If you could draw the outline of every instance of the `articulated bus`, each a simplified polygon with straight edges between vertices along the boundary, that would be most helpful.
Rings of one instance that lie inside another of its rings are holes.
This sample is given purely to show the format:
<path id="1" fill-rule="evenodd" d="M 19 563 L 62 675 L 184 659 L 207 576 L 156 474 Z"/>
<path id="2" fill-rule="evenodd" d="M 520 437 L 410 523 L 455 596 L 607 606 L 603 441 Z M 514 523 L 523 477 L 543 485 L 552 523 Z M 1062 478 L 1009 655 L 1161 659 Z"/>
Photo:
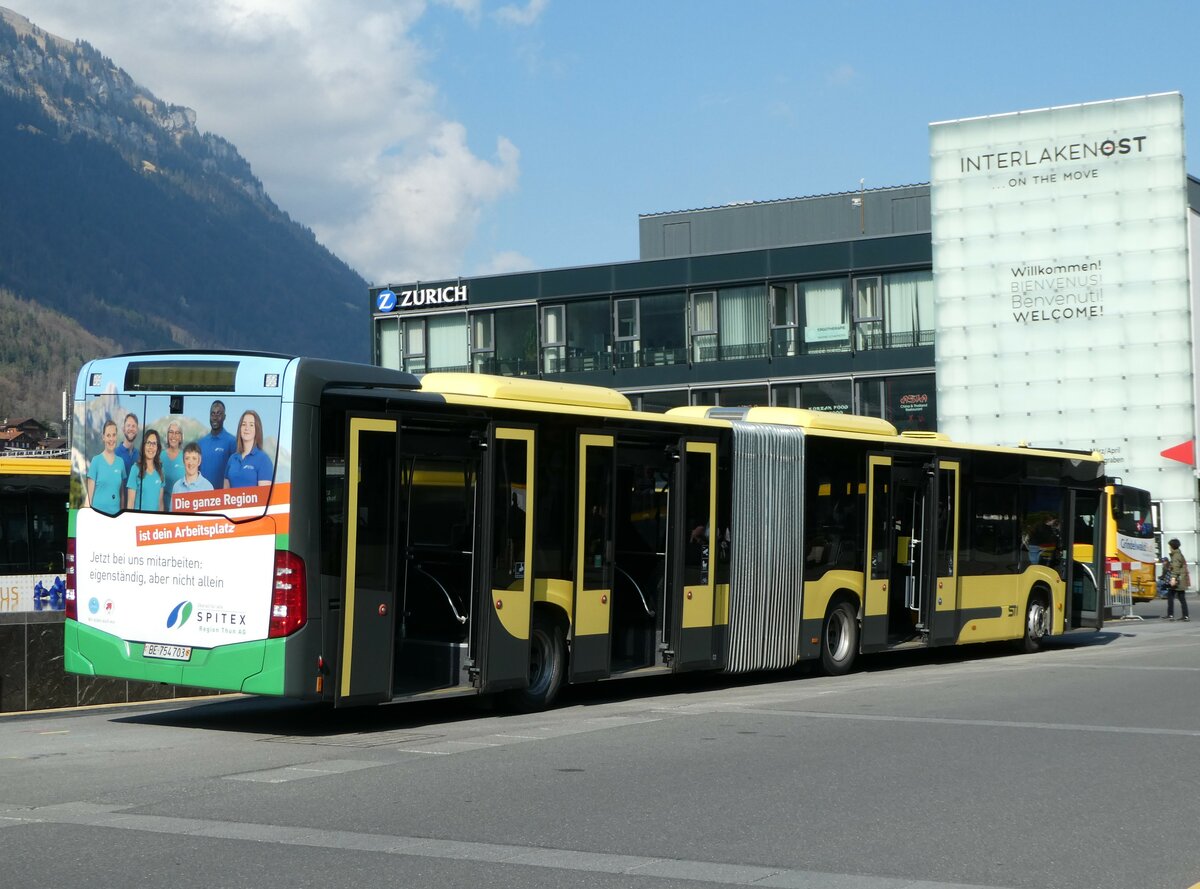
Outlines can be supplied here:
<path id="1" fill-rule="evenodd" d="M 677 408 L 664 415 L 634 411 L 623 394 L 597 387 L 459 373 L 412 375 L 382 368 L 264 354 L 142 353 L 93 361 L 83 367 L 75 392 L 72 460 L 80 481 L 72 511 L 64 664 L 73 672 L 352 705 L 448 695 L 502 692 L 517 709 L 546 708 L 565 683 L 699 670 L 739 673 L 816 661 L 830 674 L 845 673 L 863 653 L 1006 640 L 1032 652 L 1046 636 L 1103 625 L 1096 581 L 1103 569 L 1104 464 L 1094 453 L 962 445 L 937 434 L 900 434 L 884 420 L 783 408 Z M 184 478 L 158 486 L 153 439 L 170 440 L 192 461 Z M 1092 545 L 1091 563 L 1076 560 L 1071 539 L 1027 547 L 1032 528 L 1075 528 L 1074 543 Z M 132 461 L 120 482 L 117 428 Z M 115 478 L 127 493 L 113 502 L 102 495 Z"/>

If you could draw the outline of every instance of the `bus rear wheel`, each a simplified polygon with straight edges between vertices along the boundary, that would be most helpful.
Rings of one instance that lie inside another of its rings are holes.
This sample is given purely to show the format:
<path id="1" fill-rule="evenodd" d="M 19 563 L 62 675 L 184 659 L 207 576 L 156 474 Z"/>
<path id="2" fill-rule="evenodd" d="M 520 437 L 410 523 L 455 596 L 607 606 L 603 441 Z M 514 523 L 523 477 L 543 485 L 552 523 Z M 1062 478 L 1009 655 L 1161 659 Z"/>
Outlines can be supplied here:
<path id="1" fill-rule="evenodd" d="M 824 672 L 829 675 L 843 675 L 851 670 L 857 654 L 859 632 L 856 611 L 848 601 L 841 601 L 832 607 L 827 614 L 824 623 L 821 640 L 821 664 Z"/>
<path id="2" fill-rule="evenodd" d="M 535 612 L 530 639 L 530 666 L 528 687 L 509 692 L 509 702 L 513 708 L 522 712 L 534 712 L 546 709 L 552 705 L 560 690 L 566 673 L 566 647 L 562 624 L 541 612 Z"/>

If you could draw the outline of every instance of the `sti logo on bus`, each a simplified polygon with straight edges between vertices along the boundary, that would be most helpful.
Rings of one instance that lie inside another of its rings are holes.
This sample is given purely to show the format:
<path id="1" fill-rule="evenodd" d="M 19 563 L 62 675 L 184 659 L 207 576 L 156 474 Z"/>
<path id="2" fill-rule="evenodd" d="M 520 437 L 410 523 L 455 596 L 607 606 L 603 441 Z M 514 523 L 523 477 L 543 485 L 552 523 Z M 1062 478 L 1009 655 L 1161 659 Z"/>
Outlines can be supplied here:
<path id="1" fill-rule="evenodd" d="M 377 310 L 380 312 L 392 312 L 396 307 L 397 299 L 395 293 L 389 289 L 381 290 L 377 295 Z"/>
<path id="2" fill-rule="evenodd" d="M 185 600 L 177 604 L 172 610 L 169 615 L 165 626 L 169 629 L 182 627 L 190 617 L 192 613 L 193 607 L 190 601 Z"/>

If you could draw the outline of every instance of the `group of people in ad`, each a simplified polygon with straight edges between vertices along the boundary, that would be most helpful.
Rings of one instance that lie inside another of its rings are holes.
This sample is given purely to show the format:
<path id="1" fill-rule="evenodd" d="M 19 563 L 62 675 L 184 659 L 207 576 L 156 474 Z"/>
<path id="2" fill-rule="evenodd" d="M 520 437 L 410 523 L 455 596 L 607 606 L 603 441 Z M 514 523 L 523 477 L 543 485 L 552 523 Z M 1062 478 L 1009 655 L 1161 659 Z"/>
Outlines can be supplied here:
<path id="1" fill-rule="evenodd" d="M 236 437 L 225 429 L 226 410 L 223 401 L 212 401 L 209 418 L 211 432 L 183 446 L 182 424 L 173 418 L 167 425 L 165 447 L 159 432 L 153 428 L 145 428 L 138 447 L 139 420 L 134 413 L 125 414 L 122 426 L 123 440 L 118 444 L 118 427 L 115 420 L 107 419 L 102 428 L 103 451 L 89 460 L 86 485 L 86 504 L 113 516 L 123 509 L 149 511 L 171 511 L 172 495 L 226 488 L 241 488 L 272 484 L 274 463 L 263 451 L 263 427 L 259 413 L 245 409 L 240 418 Z"/>

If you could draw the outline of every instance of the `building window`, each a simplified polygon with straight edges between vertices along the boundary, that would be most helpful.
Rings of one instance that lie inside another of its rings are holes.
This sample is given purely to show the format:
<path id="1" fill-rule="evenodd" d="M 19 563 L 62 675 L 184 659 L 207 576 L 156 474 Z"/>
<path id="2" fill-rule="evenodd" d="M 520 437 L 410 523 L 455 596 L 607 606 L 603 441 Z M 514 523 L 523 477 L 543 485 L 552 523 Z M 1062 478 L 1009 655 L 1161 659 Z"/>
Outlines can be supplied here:
<path id="1" fill-rule="evenodd" d="M 640 366 L 663 366 L 687 363 L 688 346 L 687 337 L 687 297 L 684 292 L 641 296 L 639 300 L 639 322 L 641 345 Z"/>
<path id="2" fill-rule="evenodd" d="M 429 371 L 440 371 L 463 372 L 470 370 L 466 315 L 461 313 L 431 315 L 427 320 L 427 347 L 428 357 L 427 366 Z"/>
<path id="3" fill-rule="evenodd" d="M 611 370 L 612 362 L 609 341 L 609 332 L 611 328 L 611 307 L 608 299 L 573 302 L 566 305 L 566 340 L 568 345 L 567 370 L 574 372 L 601 370 Z"/>
<path id="4" fill-rule="evenodd" d="M 854 280 L 855 306 L 855 348 L 859 350 L 875 349 L 884 347 L 883 336 L 883 322 L 880 293 L 880 277 L 859 278 Z"/>
<path id="5" fill-rule="evenodd" d="M 628 368 L 641 366 L 641 359 L 639 301 L 634 298 L 616 299 L 614 306 L 614 363 L 617 368 Z"/>
<path id="6" fill-rule="evenodd" d="M 798 383 L 780 384 L 772 387 L 775 406 L 791 407 L 826 412 L 853 414 L 853 387 L 851 379 L 832 379 Z"/>
<path id="7" fill-rule="evenodd" d="M 563 305 L 546 306 L 542 308 L 541 336 L 542 370 L 546 375 L 570 371 L 575 372 L 612 369 L 608 333 L 612 325 L 609 300 L 605 299 L 575 302 Z"/>
<path id="8" fill-rule="evenodd" d="M 400 318 L 394 317 L 385 317 L 376 320 L 376 361 L 379 366 L 394 369 L 401 370 Z"/>
<path id="9" fill-rule="evenodd" d="M 771 356 L 776 357 L 790 357 L 802 354 L 848 351 L 850 347 L 850 307 L 845 279 L 838 278 L 771 285 Z"/>
<path id="10" fill-rule="evenodd" d="M 764 406 L 769 405 L 769 394 L 767 385 L 756 385 L 752 386 L 731 386 L 716 388 L 693 389 L 691 395 L 692 405 L 732 407 L 741 407 Z"/>
<path id="11" fill-rule="evenodd" d="M 403 369 L 408 372 L 420 374 L 426 372 L 425 325 L 425 319 L 407 318 L 402 321 L 403 335 Z"/>
<path id="12" fill-rule="evenodd" d="M 692 360 L 697 363 L 717 360 L 717 324 L 716 291 L 706 291 L 691 294 L 690 319 Z"/>
<path id="13" fill-rule="evenodd" d="M 685 389 L 676 389 L 674 390 L 656 390 L 640 393 L 626 393 L 635 409 L 648 412 L 663 413 L 672 408 L 689 405 L 689 392 Z"/>
<path id="14" fill-rule="evenodd" d="M 850 306 L 847 296 L 847 283 L 845 279 L 829 279 L 799 283 L 797 287 L 800 305 L 803 313 L 804 333 L 804 350 L 806 354 L 842 351 L 848 351 L 850 347 Z"/>
<path id="15" fill-rule="evenodd" d="M 933 286 L 931 269 L 919 271 L 890 274 L 883 277 L 884 316 L 887 347 L 895 347 L 929 345 L 933 343 L 934 332 L 933 313 Z"/>
<path id="16" fill-rule="evenodd" d="M 720 355 L 721 359 L 738 359 L 767 357 L 768 327 L 767 292 L 765 285 L 754 285 L 720 290 L 718 302 Z"/>
<path id="17" fill-rule="evenodd" d="M 916 374 L 863 380 L 857 382 L 857 414 L 880 417 L 895 425 L 901 431 L 936 431 L 937 425 L 935 378 L 933 374 Z"/>
<path id="18" fill-rule="evenodd" d="M 504 309 L 494 311 L 495 359 L 495 373 L 507 376 L 521 376 L 536 375 L 538 371 L 537 336 L 537 310 L 533 305 Z"/>
<path id="19" fill-rule="evenodd" d="M 471 371 L 477 373 L 495 373 L 495 350 L 494 317 L 491 312 L 472 313 L 470 322 L 471 336 Z"/>
<path id="20" fill-rule="evenodd" d="M 771 354 L 775 357 L 791 357 L 799 354 L 797 298 L 797 284 L 771 285 Z"/>
<path id="21" fill-rule="evenodd" d="M 566 370 L 566 333 L 564 320 L 565 307 L 561 305 L 542 307 L 541 339 L 542 371 L 549 374 L 558 373 Z"/>

